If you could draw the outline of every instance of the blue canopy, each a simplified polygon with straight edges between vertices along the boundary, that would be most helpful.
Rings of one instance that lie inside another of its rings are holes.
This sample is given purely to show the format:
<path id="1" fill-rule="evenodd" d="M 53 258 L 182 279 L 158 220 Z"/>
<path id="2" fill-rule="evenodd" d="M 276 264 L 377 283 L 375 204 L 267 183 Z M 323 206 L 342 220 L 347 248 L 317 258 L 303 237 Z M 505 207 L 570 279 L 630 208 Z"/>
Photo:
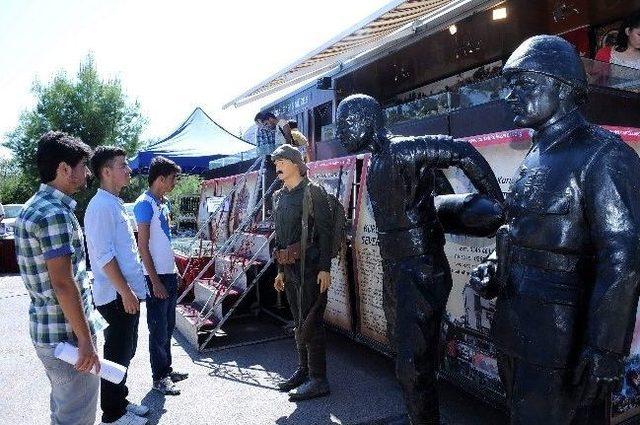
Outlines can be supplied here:
<path id="1" fill-rule="evenodd" d="M 132 170 L 137 173 L 146 172 L 153 157 L 161 155 L 176 162 L 182 169 L 186 173 L 198 174 L 208 170 L 210 161 L 252 150 L 255 146 L 233 135 L 220 126 L 207 115 L 201 108 L 197 107 L 187 119 L 169 136 L 148 146 L 146 150 L 138 152 L 136 156 L 129 161 Z"/>

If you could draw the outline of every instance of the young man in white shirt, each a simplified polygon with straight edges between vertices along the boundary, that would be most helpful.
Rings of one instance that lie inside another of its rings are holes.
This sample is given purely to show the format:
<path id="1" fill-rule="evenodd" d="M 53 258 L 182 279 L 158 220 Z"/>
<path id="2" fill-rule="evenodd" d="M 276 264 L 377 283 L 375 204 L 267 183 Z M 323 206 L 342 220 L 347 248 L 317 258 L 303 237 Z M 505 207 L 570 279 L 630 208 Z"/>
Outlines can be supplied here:
<path id="1" fill-rule="evenodd" d="M 90 261 L 94 277 L 92 292 L 97 309 L 109 324 L 105 332 L 104 358 L 128 367 L 135 353 L 137 345 L 139 316 L 139 301 L 146 298 L 146 285 L 135 239 L 123 202 L 119 195 L 121 190 L 130 183 L 131 171 L 126 160 L 126 151 L 113 146 L 101 146 L 96 149 L 91 161 L 93 172 L 100 182 L 100 187 L 88 205 L 85 216 L 85 230 Z M 125 378 L 119 385 L 101 379 L 101 392 L 102 424 L 145 425 L 148 420 L 140 416 L 147 414 L 149 410 L 147 406 L 129 403 L 127 399 L 128 391 Z"/>
<path id="2" fill-rule="evenodd" d="M 147 321 L 149 329 L 149 345 L 153 384 L 153 389 L 167 395 L 178 395 L 181 391 L 173 384 L 187 378 L 187 374 L 174 371 L 171 366 L 171 339 L 175 324 L 175 314 L 177 298 L 177 276 L 174 255 L 171 245 L 171 237 L 169 225 L 169 210 L 165 200 L 165 195 L 172 191 L 176 185 L 177 177 L 181 170 L 176 163 L 163 157 L 155 157 L 151 162 L 148 179 L 149 189 L 137 199 L 134 208 L 134 213 L 138 227 L 138 239 L 149 295 L 147 299 Z"/>

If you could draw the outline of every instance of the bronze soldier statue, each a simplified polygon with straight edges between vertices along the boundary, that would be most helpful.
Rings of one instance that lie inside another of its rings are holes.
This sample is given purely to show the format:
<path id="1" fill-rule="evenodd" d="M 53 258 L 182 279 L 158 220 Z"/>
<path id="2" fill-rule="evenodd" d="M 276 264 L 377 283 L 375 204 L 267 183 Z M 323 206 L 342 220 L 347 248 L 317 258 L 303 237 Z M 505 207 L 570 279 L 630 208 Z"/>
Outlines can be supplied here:
<path id="1" fill-rule="evenodd" d="M 336 124 L 337 135 L 342 145 L 351 153 L 367 149 L 373 152 L 367 175 L 367 187 L 379 233 L 379 243 L 383 264 L 383 305 L 388 324 L 388 334 L 396 352 L 396 373 L 402 388 L 410 421 L 414 424 L 439 424 L 439 410 L 436 384 L 437 352 L 441 320 L 452 284 L 449 265 L 444 253 L 444 231 L 434 205 L 435 169 L 455 166 L 462 169 L 483 197 L 463 196 L 443 203 L 448 222 L 460 228 L 470 226 L 475 234 L 489 234 L 495 232 L 502 220 L 501 204 L 503 197 L 494 175 L 486 161 L 469 143 L 446 136 L 394 137 L 384 127 L 383 111 L 376 99 L 365 95 L 353 95 L 343 100 L 338 106 Z M 479 222 L 469 212 L 475 209 L 484 213 L 490 212 L 487 220 L 482 220 L 483 214 L 478 214 Z M 466 219 L 453 218 L 459 212 Z"/>
<path id="2" fill-rule="evenodd" d="M 529 38 L 510 56 L 502 71 L 510 91 L 507 100 L 514 112 L 516 125 L 534 129 L 532 147 L 517 172 L 506 202 L 506 224 L 497 234 L 497 255 L 474 269 L 470 283 L 486 298 L 498 297 L 491 332 L 499 352 L 499 372 L 508 397 L 512 424 L 551 425 L 608 423 L 610 390 L 623 374 L 623 357 L 628 354 L 633 334 L 638 297 L 640 257 L 640 160 L 637 154 L 616 135 L 586 121 L 578 109 L 587 97 L 587 79 L 579 56 L 571 44 L 559 37 L 543 35 Z"/>
<path id="3" fill-rule="evenodd" d="M 276 249 L 274 253 L 278 264 L 278 274 L 274 283 L 276 290 L 285 291 L 295 323 L 295 336 L 298 358 L 298 367 L 290 378 L 278 385 L 281 392 L 289 391 L 289 401 L 300 401 L 328 395 L 330 391 L 326 375 L 326 341 L 323 318 L 327 302 L 327 290 L 330 284 L 331 244 L 333 234 L 331 214 L 327 196 L 322 187 L 311 182 L 306 176 L 307 169 L 301 153 L 293 146 L 284 143 L 270 155 L 275 164 L 277 177 L 283 181 L 283 187 L 273 195 L 273 212 L 276 236 L 275 241 Z"/>

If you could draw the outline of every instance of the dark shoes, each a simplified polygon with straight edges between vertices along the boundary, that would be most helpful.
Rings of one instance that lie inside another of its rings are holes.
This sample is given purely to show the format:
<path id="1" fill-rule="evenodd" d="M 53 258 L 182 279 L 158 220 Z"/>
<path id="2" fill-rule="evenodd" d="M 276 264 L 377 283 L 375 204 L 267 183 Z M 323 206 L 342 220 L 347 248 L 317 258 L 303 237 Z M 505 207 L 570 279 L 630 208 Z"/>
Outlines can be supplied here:
<path id="1" fill-rule="evenodd" d="M 304 383 L 308 378 L 308 369 L 299 367 L 293 374 L 289 379 L 277 385 L 280 392 L 287 392 L 296 388 Z"/>
<path id="2" fill-rule="evenodd" d="M 289 392 L 289 401 L 301 401 L 326 396 L 330 394 L 329 382 L 325 378 L 311 378 L 303 384 Z"/>
<path id="3" fill-rule="evenodd" d="M 187 373 L 183 373 L 174 371 L 169 374 L 169 377 L 173 383 L 179 382 L 184 380 L 188 378 L 189 374 Z"/>

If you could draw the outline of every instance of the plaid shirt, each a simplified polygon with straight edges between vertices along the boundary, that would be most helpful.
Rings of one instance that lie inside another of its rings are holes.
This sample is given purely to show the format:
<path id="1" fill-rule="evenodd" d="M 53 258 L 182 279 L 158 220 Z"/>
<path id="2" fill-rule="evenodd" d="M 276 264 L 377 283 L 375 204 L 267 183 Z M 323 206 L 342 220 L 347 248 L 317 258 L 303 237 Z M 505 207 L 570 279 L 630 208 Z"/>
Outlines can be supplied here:
<path id="1" fill-rule="evenodd" d="M 63 341 L 76 341 L 70 324 L 65 320 L 63 312 L 53 289 L 46 265 L 47 260 L 68 254 L 71 258 L 74 280 L 81 296 L 81 303 L 92 334 L 104 327 L 104 320 L 94 308 L 89 277 L 86 269 L 84 239 L 81 227 L 73 211 L 76 205 L 74 200 L 60 191 L 46 184 L 41 184 L 38 192 L 28 200 L 16 221 L 15 230 L 16 253 L 22 279 L 31 299 L 29 312 L 31 337 L 35 345 L 53 345 Z"/>
<path id="2" fill-rule="evenodd" d="M 263 126 L 259 126 L 257 130 L 256 137 L 256 145 L 259 147 L 265 145 L 275 145 L 275 130 L 267 128 Z"/>

